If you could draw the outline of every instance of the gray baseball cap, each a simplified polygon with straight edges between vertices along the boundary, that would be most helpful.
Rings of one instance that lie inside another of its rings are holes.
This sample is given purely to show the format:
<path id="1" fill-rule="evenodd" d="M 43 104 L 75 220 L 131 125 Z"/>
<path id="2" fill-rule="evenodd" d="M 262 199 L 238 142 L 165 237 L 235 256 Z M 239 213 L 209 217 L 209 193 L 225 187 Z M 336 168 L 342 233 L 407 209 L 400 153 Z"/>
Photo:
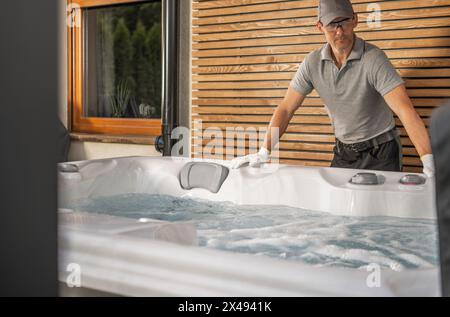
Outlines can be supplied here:
<path id="1" fill-rule="evenodd" d="M 354 13 L 351 2 L 348 0 L 320 0 L 318 11 L 318 18 L 321 23 L 325 26 L 327 25 L 335 19 L 339 17 L 346 18 L 352 18 Z"/>

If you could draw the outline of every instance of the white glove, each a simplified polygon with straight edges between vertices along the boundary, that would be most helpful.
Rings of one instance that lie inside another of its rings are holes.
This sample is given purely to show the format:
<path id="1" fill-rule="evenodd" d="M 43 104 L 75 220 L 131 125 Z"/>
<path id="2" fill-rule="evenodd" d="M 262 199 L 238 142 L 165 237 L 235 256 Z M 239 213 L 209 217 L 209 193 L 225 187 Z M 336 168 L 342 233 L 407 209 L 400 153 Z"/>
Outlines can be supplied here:
<path id="1" fill-rule="evenodd" d="M 231 161 L 231 168 L 234 169 L 240 168 L 242 166 L 247 163 L 249 163 L 249 166 L 254 167 L 258 167 L 263 163 L 265 163 L 269 161 L 269 152 L 266 148 L 262 147 L 257 153 L 244 156 L 236 158 Z"/>
<path id="2" fill-rule="evenodd" d="M 432 154 L 426 154 L 421 157 L 421 160 L 423 164 L 423 172 L 426 176 L 430 178 L 434 176 L 435 172 L 434 159 Z"/>

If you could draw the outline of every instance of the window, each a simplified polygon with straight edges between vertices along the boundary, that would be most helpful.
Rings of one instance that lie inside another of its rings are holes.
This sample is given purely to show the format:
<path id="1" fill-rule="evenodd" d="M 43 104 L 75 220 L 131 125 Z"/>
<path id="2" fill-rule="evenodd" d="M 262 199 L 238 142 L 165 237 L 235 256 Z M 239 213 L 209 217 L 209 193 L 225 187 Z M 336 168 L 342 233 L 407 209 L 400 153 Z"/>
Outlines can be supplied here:
<path id="1" fill-rule="evenodd" d="M 111 0 L 69 0 L 70 9 L 76 10 L 80 21 L 69 26 L 69 102 L 72 112 L 72 131 L 77 132 L 118 135 L 138 135 L 155 136 L 161 134 L 162 69 L 161 64 L 161 1 Z"/>

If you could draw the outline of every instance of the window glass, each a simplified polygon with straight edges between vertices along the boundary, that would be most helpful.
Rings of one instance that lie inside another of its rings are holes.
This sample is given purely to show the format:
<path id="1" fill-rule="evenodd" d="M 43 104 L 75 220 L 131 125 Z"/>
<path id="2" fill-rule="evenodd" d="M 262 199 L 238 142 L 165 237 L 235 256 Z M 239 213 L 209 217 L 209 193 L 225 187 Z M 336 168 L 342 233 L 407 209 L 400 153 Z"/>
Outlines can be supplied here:
<path id="1" fill-rule="evenodd" d="M 85 84 L 84 117 L 136 118 L 161 118 L 161 87 L 162 83 L 161 54 L 161 1 L 135 4 L 131 4 L 109 7 L 98 7 L 86 9 L 84 34 L 85 46 Z"/>

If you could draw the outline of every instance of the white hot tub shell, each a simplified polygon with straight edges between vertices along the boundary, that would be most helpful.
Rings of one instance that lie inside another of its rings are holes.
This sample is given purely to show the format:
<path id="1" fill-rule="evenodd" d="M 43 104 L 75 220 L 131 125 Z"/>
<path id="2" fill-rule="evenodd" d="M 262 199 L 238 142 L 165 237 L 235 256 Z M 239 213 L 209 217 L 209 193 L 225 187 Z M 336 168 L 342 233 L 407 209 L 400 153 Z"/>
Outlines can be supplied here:
<path id="1" fill-rule="evenodd" d="M 389 216 L 410 218 L 435 219 L 434 181 L 430 179 L 423 185 L 413 186 L 400 184 L 399 180 L 406 173 L 386 172 L 376 172 L 383 181 L 382 185 L 355 185 L 348 182 L 359 170 L 292 166 L 284 165 L 268 165 L 260 169 L 247 167 L 231 171 L 219 191 L 215 194 L 200 188 L 185 190 L 180 186 L 178 176 L 184 164 L 195 160 L 183 158 L 131 157 L 71 163 L 78 166 L 79 171 L 70 173 L 59 172 L 60 237 L 59 242 L 60 282 L 67 282 L 69 264 L 76 263 L 81 269 L 81 287 L 110 293 L 134 296 L 439 296 L 439 272 L 437 268 L 410 269 L 399 272 L 388 269 L 381 269 L 379 287 L 367 283 L 372 271 L 333 267 L 317 267 L 301 263 L 197 247 L 196 228 L 189 224 L 164 222 L 147 219 L 140 220 L 96 214 L 90 214 L 65 208 L 69 202 L 79 199 L 133 193 L 160 194 L 254 205 L 282 205 L 348 216 Z M 224 165 L 230 162 L 207 160 Z"/>

